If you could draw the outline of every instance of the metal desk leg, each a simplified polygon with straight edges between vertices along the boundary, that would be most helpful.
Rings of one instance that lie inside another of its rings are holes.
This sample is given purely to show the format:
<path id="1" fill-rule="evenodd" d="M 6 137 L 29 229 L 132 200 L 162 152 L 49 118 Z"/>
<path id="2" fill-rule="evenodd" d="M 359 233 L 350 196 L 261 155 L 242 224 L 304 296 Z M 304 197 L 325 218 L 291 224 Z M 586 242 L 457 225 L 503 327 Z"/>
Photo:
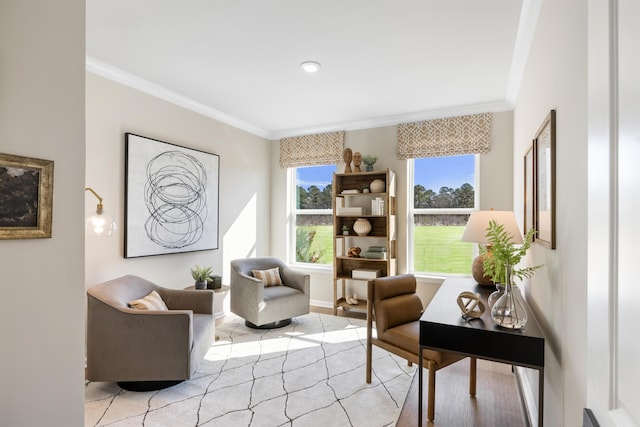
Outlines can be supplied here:
<path id="1" fill-rule="evenodd" d="M 423 417 L 422 413 L 423 401 L 423 348 L 424 347 L 420 346 L 419 351 L 419 360 L 418 364 L 419 374 L 418 406 L 418 427 L 422 427 L 422 421 Z"/>
<path id="2" fill-rule="evenodd" d="M 543 427 L 543 416 L 544 394 L 544 368 L 539 368 L 539 378 L 538 387 L 539 391 L 538 396 L 538 426 Z"/>

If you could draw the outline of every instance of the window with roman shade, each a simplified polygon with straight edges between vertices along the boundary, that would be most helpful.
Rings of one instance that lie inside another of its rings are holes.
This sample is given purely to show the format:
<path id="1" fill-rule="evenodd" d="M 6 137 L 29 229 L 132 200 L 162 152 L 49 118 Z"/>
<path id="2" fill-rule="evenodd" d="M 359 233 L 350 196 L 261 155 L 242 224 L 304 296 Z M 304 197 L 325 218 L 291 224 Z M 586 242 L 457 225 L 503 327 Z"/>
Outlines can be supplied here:
<path id="1" fill-rule="evenodd" d="M 343 158 L 344 131 L 335 132 L 283 138 L 280 141 L 280 164 L 281 168 L 287 168 L 307 166 L 335 164 L 341 162 Z"/>
<path id="2" fill-rule="evenodd" d="M 472 261 L 476 250 L 473 245 L 461 241 L 461 236 L 470 214 L 476 207 L 479 196 L 476 191 L 478 154 L 487 153 L 491 147 L 491 113 L 478 114 L 403 124 L 398 126 L 397 154 L 399 159 L 407 160 L 407 167 L 410 172 L 407 198 L 410 202 L 409 215 L 413 220 L 409 225 L 408 241 L 409 245 L 408 271 L 421 274 L 450 275 L 469 275 Z"/>
<path id="3" fill-rule="evenodd" d="M 403 160 L 417 158 L 449 156 L 467 154 L 478 154 L 489 153 L 491 146 L 491 129 L 492 113 L 482 113 L 481 114 L 469 115 L 408 123 L 398 125 L 397 140 L 397 151 L 398 159 Z"/>

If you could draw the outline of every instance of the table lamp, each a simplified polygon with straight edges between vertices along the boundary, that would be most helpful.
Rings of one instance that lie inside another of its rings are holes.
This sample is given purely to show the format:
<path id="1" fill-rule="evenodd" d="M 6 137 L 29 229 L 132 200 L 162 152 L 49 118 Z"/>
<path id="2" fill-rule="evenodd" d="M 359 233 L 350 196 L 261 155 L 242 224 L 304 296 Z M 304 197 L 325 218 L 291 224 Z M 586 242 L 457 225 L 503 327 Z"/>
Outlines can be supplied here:
<path id="1" fill-rule="evenodd" d="M 497 223 L 503 225 L 505 231 L 513 236 L 512 242 L 515 244 L 523 244 L 522 236 L 517 224 L 513 211 L 500 211 L 490 210 L 488 211 L 475 211 L 471 214 L 464 231 L 461 240 L 466 242 L 470 242 L 487 245 L 488 241 L 486 234 L 490 221 L 493 220 Z M 484 276 L 484 258 L 490 251 L 490 245 L 487 246 L 486 254 L 482 254 L 474 258 L 472 265 L 472 275 L 476 282 L 482 285 L 494 285 L 490 278 Z"/>

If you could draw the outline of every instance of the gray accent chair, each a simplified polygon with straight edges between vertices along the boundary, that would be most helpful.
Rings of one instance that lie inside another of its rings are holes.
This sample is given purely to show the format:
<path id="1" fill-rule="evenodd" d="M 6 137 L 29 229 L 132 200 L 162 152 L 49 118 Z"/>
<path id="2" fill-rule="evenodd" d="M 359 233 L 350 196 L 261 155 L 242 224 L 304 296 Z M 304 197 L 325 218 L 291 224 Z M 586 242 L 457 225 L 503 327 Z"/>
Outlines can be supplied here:
<path id="1" fill-rule="evenodd" d="M 279 259 L 274 257 L 257 257 L 231 260 L 230 293 L 230 308 L 233 313 L 245 319 L 245 324 L 250 327 L 257 328 L 272 328 L 285 326 L 291 322 L 291 318 L 309 313 L 310 293 L 310 275 L 292 269 Z M 283 286 L 270 286 L 266 287 L 262 281 L 254 277 L 251 270 L 268 270 L 278 266 Z"/>
<path id="2" fill-rule="evenodd" d="M 178 290 L 164 288 L 137 276 L 127 275 L 92 287 L 87 290 L 87 379 L 92 381 L 115 382 L 127 390 L 142 391 L 165 388 L 191 378 L 214 340 L 215 328 L 213 309 L 214 292 L 210 290 Z M 154 290 L 161 296 L 169 310 L 142 310 L 130 308 L 127 303 L 145 296 Z"/>

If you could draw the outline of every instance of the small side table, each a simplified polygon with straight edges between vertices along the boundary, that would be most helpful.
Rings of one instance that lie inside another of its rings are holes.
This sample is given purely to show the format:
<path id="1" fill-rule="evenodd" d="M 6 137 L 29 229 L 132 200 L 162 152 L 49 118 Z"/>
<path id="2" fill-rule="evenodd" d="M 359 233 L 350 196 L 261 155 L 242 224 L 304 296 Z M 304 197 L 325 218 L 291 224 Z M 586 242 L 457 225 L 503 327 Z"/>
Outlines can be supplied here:
<path id="1" fill-rule="evenodd" d="M 222 287 L 214 290 L 215 295 L 214 298 L 214 309 L 213 307 L 214 314 L 214 318 L 217 319 L 223 317 L 225 313 L 223 305 L 223 302 L 230 289 L 229 285 L 222 285 Z M 196 290 L 194 285 L 183 288 L 186 290 Z"/>
<path id="2" fill-rule="evenodd" d="M 229 285 L 222 285 L 222 287 L 214 290 L 214 305 L 213 307 L 214 319 L 222 318 L 225 314 L 223 304 L 223 302 L 230 289 Z M 195 284 L 184 288 L 186 290 L 201 291 L 195 289 Z M 219 338 L 216 334 L 215 341 L 219 340 Z"/>

